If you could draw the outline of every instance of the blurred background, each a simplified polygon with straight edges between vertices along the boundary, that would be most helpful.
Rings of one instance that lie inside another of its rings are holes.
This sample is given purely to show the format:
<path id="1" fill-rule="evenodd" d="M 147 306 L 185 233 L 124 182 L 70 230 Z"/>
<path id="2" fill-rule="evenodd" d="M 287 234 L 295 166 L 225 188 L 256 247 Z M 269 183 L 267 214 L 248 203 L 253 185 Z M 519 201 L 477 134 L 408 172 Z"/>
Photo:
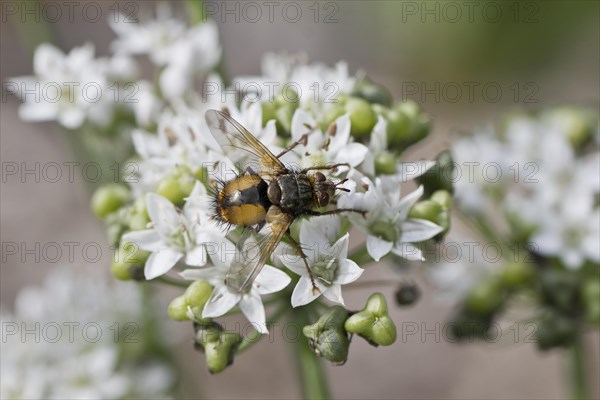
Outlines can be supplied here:
<path id="1" fill-rule="evenodd" d="M 593 1 L 476 1 L 466 7 L 465 2 L 401 1 L 276 2 L 271 23 L 264 2 L 255 2 L 264 14 L 258 19 L 251 9 L 247 13 L 227 14 L 224 10 L 241 9 L 243 1 L 212 3 L 212 18 L 218 23 L 226 73 L 230 76 L 260 74 L 260 59 L 265 52 L 305 53 L 310 60 L 332 64 L 340 60 L 347 61 L 352 72 L 359 69 L 391 90 L 395 99 L 413 98 L 432 116 L 435 128 L 427 143 L 410 154 L 414 159 L 433 157 L 457 135 L 469 131 L 512 109 L 533 109 L 565 103 L 598 107 L 600 100 L 600 3 Z M 399 327 L 399 339 L 392 348 L 374 349 L 362 341 L 353 343 L 349 360 L 344 367 L 327 366 L 334 398 L 561 399 L 566 391 L 563 375 L 567 366 L 558 352 L 539 353 L 532 344 L 502 340 L 497 343 L 452 344 L 432 333 L 422 336 L 424 328 L 435 332 L 437 322 L 442 324 L 452 309 L 432 296 L 433 291 L 424 283 L 422 299 L 411 309 L 392 308 L 392 317 Z M 64 264 L 85 274 L 94 269 L 109 277 L 111 253 L 101 222 L 89 210 L 89 190 L 77 174 L 72 183 L 65 179 L 55 182 L 3 178 L 1 196 L 1 241 L 21 244 L 78 242 L 99 244 L 103 254 L 89 264 L 78 250 L 71 261 L 65 255 L 58 261 L 3 254 L 0 272 L 2 309 L 12 309 L 20 287 L 41 283 L 48 272 Z M 166 317 L 166 307 L 156 310 L 177 351 L 185 397 L 192 398 L 298 398 L 301 392 L 295 381 L 294 361 L 276 329 L 272 344 L 265 340 L 235 362 L 235 366 L 216 376 L 208 375 L 202 355 L 191 350 L 192 332 L 189 324 L 179 324 Z M 2 1 L 0 80 L 32 73 L 32 52 L 36 45 L 51 38 L 64 52 L 87 41 L 95 44 L 97 55 L 105 55 L 114 36 L 106 21 L 111 15 L 112 2 L 96 2 L 103 16 L 93 23 L 80 12 L 88 1 L 81 1 L 71 20 L 65 15 L 54 23 L 45 24 L 7 12 L 6 3 L 22 6 L 21 2 Z M 31 124 L 20 121 L 17 112 L 20 100 L 3 92 L 0 121 L 1 163 L 62 163 L 75 161 L 68 138 L 54 123 Z M 591 350 L 587 365 L 594 398 L 600 396 L 598 334 L 586 337 Z M 355 290 L 344 295 L 349 308 L 360 308 L 369 291 Z M 153 11 L 154 1 L 128 2 L 136 12 Z M 186 18 L 183 2 L 173 2 L 179 16 Z M 419 327 L 419 334 L 404 334 L 410 323 Z M 163 297 L 168 301 L 176 292 L 166 289 Z M 384 295 L 393 296 L 393 288 L 383 288 Z M 369 277 L 378 278 L 377 270 L 368 270 Z"/>

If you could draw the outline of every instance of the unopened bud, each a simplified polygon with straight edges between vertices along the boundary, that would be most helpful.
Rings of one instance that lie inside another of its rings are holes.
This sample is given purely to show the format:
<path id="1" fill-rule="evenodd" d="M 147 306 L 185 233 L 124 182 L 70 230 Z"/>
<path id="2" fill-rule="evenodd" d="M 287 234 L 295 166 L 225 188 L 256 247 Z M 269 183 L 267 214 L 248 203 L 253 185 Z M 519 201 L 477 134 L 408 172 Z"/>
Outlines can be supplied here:
<path id="1" fill-rule="evenodd" d="M 370 343 L 376 346 L 380 345 L 387 346 L 392 344 L 396 341 L 397 333 L 396 327 L 388 314 L 388 310 L 385 298 L 381 293 L 375 293 L 370 296 L 364 309 L 354 314 L 346 320 L 345 327 L 348 332 L 356 334 L 364 338 Z"/>

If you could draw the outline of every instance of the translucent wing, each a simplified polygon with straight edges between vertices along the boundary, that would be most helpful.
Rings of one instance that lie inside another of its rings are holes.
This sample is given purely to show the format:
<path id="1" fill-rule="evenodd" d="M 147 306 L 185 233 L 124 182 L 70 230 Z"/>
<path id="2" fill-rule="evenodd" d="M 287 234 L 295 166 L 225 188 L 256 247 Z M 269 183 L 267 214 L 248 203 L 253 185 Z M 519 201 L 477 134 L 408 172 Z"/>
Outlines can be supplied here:
<path id="1" fill-rule="evenodd" d="M 271 179 L 286 172 L 287 170 L 283 163 L 274 155 L 257 139 L 246 129 L 229 115 L 223 112 L 215 110 L 208 110 L 205 115 L 206 120 L 212 134 L 221 147 L 223 151 L 233 162 L 238 163 L 242 162 L 244 167 L 248 167 L 259 170 L 255 171 L 268 179 Z"/>
<path id="2" fill-rule="evenodd" d="M 271 206 L 266 217 L 267 222 L 262 231 L 258 233 L 250 229 L 246 229 L 239 241 L 239 251 L 231 265 L 226 277 L 226 284 L 232 290 L 238 292 L 243 292 L 249 287 L 261 271 L 263 267 L 279 243 L 293 221 L 292 217 L 284 213 L 276 206 Z"/>

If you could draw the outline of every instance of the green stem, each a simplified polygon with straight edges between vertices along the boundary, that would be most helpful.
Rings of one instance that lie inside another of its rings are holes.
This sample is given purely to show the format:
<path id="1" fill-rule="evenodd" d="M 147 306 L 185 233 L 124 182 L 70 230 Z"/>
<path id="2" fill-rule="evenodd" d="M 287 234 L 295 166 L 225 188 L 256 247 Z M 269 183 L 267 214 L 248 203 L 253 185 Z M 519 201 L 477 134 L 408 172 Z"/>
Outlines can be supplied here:
<path id="1" fill-rule="evenodd" d="M 185 3 L 186 10 L 189 16 L 189 20 L 191 24 L 199 24 L 205 22 L 205 18 L 203 6 L 203 2 L 200 0 L 187 0 Z"/>
<path id="2" fill-rule="evenodd" d="M 155 279 L 154 281 L 178 287 L 187 288 L 191 282 L 178 279 L 170 277 L 166 275 L 164 275 Z"/>
<path id="3" fill-rule="evenodd" d="M 571 347 L 570 352 L 571 360 L 572 364 L 570 369 L 571 391 L 573 400 L 584 400 L 589 398 L 587 393 L 586 376 L 585 351 L 583 335 L 579 330 Z"/>
<path id="4" fill-rule="evenodd" d="M 298 364 L 299 379 L 302 387 L 303 398 L 308 399 L 326 399 L 330 398 L 330 393 L 324 367 L 321 361 L 310 348 L 307 339 L 301 334 L 294 344 L 295 354 Z M 300 328 L 306 325 L 310 324 L 309 315 L 309 307 L 301 307 L 303 308 L 293 310 L 293 323 Z"/>

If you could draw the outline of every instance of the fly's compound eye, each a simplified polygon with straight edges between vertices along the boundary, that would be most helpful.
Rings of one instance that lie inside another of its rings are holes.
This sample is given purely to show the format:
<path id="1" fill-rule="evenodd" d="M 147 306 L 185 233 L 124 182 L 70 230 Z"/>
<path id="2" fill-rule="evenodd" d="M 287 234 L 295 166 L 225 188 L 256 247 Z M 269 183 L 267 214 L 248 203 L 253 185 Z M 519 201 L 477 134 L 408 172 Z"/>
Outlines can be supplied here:
<path id="1" fill-rule="evenodd" d="M 315 181 L 318 182 L 325 182 L 326 180 L 326 179 L 325 175 L 320 172 L 316 172 L 314 176 Z"/>
<path id="2" fill-rule="evenodd" d="M 320 207 L 323 207 L 328 205 L 330 200 L 330 196 L 326 193 L 323 192 L 319 192 L 317 196 L 317 201 Z"/>

